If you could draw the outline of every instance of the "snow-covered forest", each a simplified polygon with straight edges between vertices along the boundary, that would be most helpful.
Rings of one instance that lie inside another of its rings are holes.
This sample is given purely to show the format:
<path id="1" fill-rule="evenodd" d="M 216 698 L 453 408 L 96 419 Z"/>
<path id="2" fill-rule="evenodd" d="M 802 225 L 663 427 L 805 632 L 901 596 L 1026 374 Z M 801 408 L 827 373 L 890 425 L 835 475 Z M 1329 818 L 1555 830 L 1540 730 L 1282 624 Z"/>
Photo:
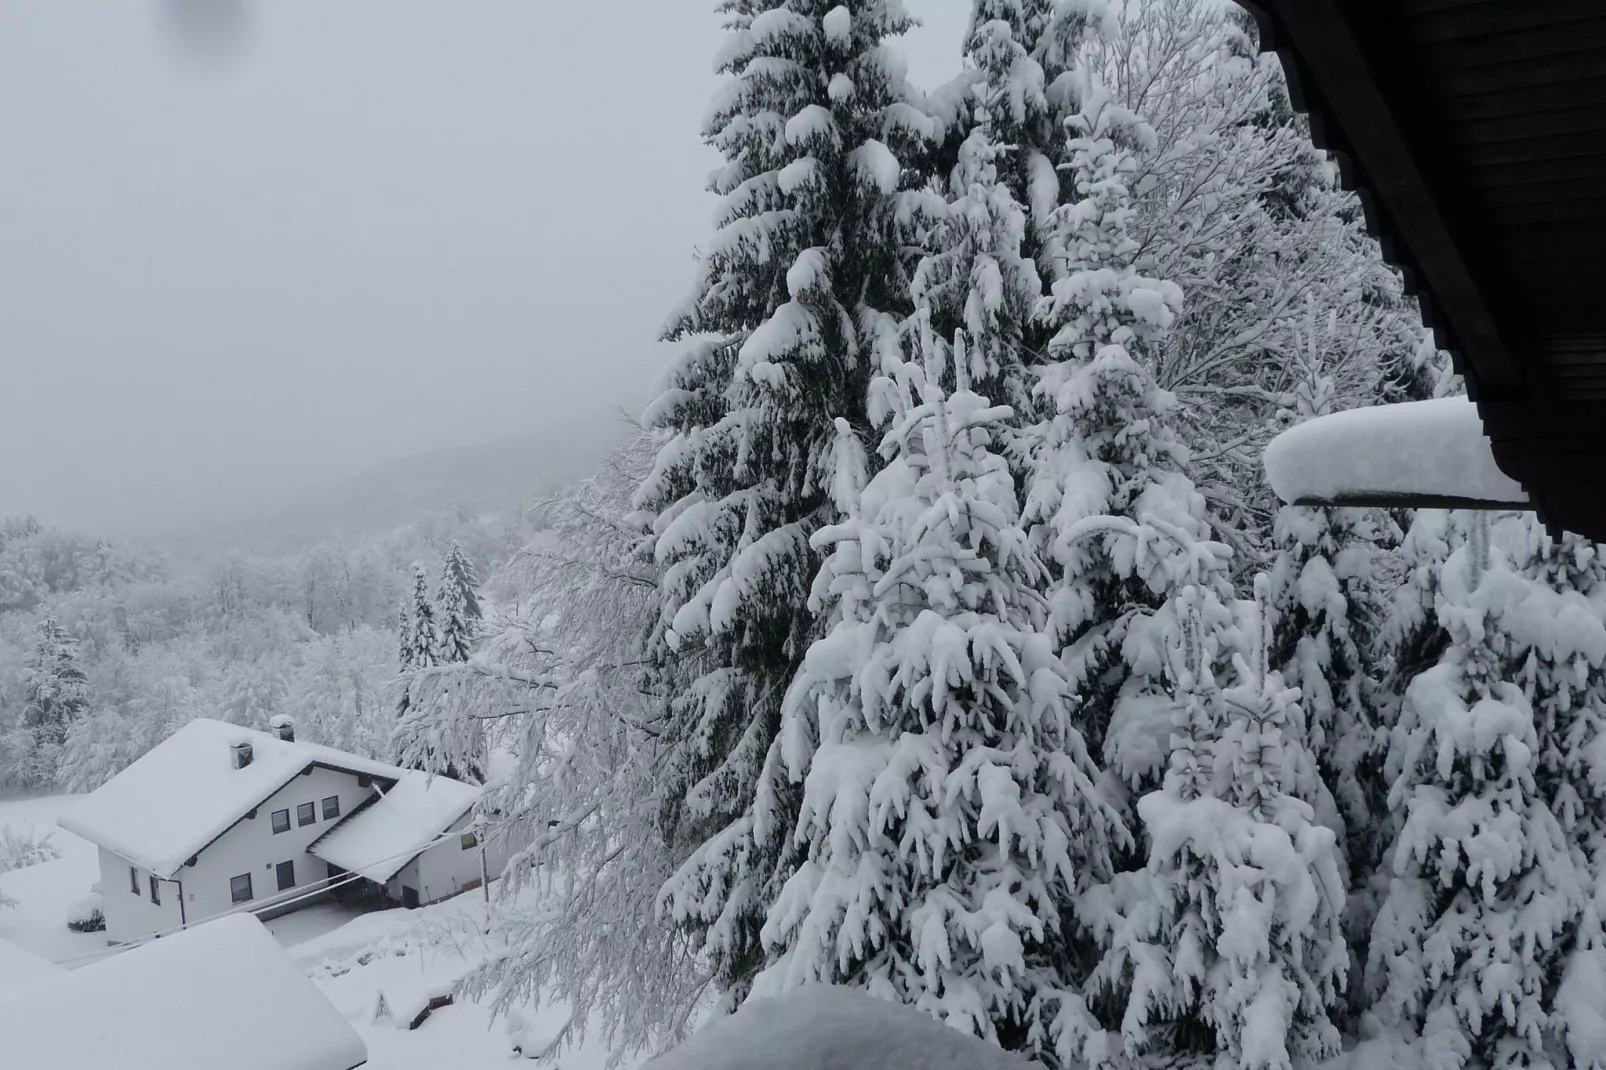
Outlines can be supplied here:
<path id="1" fill-rule="evenodd" d="M 1366 1042 L 1433 1069 L 1606 1066 L 1606 565 L 1591 542 L 1549 538 L 1531 515 L 1279 506 L 1261 474 L 1262 447 L 1295 422 L 1351 407 L 1456 394 L 1462 388 L 1307 128 L 1241 10 L 1203 0 L 975 0 L 959 78 L 914 86 L 896 47 L 912 20 L 900 0 L 724 0 L 723 82 L 701 131 L 723 160 L 708 182 L 719 206 L 685 302 L 667 312 L 663 336 L 679 348 L 646 412 L 594 476 L 495 523 L 466 519 L 283 559 L 229 558 L 180 566 L 13 521 L 0 532 L 0 777 L 17 784 L 92 789 L 192 716 L 256 725 L 290 712 L 309 739 L 491 784 L 493 827 L 516 845 L 493 920 L 509 947 L 468 976 L 467 991 L 505 1009 L 557 997 L 619 1051 L 655 1051 L 681 1040 L 703 1015 L 816 982 L 864 988 L 1055 1069 L 1171 1066 L 1293 1070 Z"/>

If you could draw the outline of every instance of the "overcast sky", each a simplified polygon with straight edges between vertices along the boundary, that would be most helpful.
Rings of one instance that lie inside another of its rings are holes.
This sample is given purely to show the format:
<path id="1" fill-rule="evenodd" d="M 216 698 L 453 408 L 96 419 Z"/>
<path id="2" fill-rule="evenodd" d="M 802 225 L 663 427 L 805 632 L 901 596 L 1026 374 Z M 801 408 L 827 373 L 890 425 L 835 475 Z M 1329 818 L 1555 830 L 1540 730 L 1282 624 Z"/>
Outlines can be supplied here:
<path id="1" fill-rule="evenodd" d="M 692 249 L 708 239 L 713 201 L 701 188 L 714 159 L 698 139 L 720 33 L 713 0 L 69 0 L 0 2 L 0 516 L 32 511 L 62 525 L 121 534 L 210 507 L 224 512 L 413 452 L 522 434 L 543 423 L 640 403 L 664 358 L 656 329 L 692 281 Z M 954 71 L 968 0 L 906 0 L 927 25 L 903 43 L 917 81 Z M 207 17 L 243 3 L 243 24 Z"/>

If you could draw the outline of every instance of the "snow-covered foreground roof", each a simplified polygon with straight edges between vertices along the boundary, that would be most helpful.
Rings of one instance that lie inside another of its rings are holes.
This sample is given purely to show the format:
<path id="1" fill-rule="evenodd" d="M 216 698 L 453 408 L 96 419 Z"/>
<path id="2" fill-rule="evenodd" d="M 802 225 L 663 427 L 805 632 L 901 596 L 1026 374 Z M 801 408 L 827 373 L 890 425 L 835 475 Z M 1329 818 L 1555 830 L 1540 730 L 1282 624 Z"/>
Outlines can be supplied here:
<path id="1" fill-rule="evenodd" d="M 0 938 L 0 1001 L 34 990 L 43 984 L 65 976 L 67 971 L 47 959 Z"/>
<path id="2" fill-rule="evenodd" d="M 1438 505 L 1491 505 L 1526 509 L 1530 503 L 1523 487 L 1499 470 L 1475 405 L 1463 396 L 1350 410 L 1311 419 L 1280 434 L 1266 448 L 1263 460 L 1270 485 L 1281 500 L 1293 504 L 1419 502 Z"/>
<path id="3" fill-rule="evenodd" d="M 106 1070 L 119 1067 L 190 1070 L 349 1070 L 367 1061 L 366 1047 L 347 1021 L 295 965 L 257 919 L 237 914 L 155 941 L 67 974 L 29 993 L 0 1002 L 0 1063 L 23 1070 Z"/>
<path id="4" fill-rule="evenodd" d="M 377 801 L 353 812 L 309 847 L 311 854 L 383 885 L 472 807 L 483 789 L 441 776 L 431 777 L 419 772 L 409 772 Z"/>
<path id="5" fill-rule="evenodd" d="M 312 743 L 282 741 L 276 736 L 209 719 L 196 719 L 182 728 L 58 818 L 59 825 L 166 879 L 247 813 L 313 763 L 385 779 L 402 779 L 407 771 Z M 243 769 L 233 768 L 231 745 L 247 741 L 253 748 L 252 762 Z"/>
<path id="6" fill-rule="evenodd" d="M 873 997 L 858 990 L 826 986 L 807 986 L 773 999 L 752 1000 L 731 1016 L 715 1020 L 676 1049 L 646 1064 L 642 1070 L 1021 1070 L 1039 1066 L 944 1025 L 920 1011 Z"/>

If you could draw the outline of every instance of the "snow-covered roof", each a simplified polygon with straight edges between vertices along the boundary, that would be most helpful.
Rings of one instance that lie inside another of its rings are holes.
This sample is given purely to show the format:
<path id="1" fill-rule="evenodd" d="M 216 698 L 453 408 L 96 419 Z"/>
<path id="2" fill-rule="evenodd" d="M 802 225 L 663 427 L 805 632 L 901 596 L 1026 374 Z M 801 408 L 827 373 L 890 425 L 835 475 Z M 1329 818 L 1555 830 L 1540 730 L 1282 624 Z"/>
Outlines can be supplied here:
<path id="1" fill-rule="evenodd" d="M 1279 434 L 1266 448 L 1263 460 L 1269 482 L 1280 499 L 1287 503 L 1316 504 L 1346 501 L 1377 505 L 1391 500 L 1527 508 L 1530 501 L 1522 486 L 1499 470 L 1475 405 L 1463 396 L 1356 409 L 1314 418 Z"/>
<path id="2" fill-rule="evenodd" d="M 400 768 L 311 743 L 283 741 L 276 736 L 210 719 L 198 719 L 187 724 L 58 818 L 58 825 L 164 878 L 171 877 L 192 857 L 310 765 L 319 764 L 384 779 L 400 779 L 408 774 Z M 235 743 L 249 743 L 254 753 L 250 765 L 234 769 L 231 748 Z"/>
<path id="3" fill-rule="evenodd" d="M 776 998 L 751 1000 L 732 1016 L 717 1018 L 677 1048 L 644 1065 L 643 1070 L 816 1070 L 825 1066 L 837 1070 L 1025 1070 L 1042 1065 L 1005 1052 L 991 1044 L 940 1023 L 923 1012 L 871 996 L 859 990 L 817 985 L 791 990 Z"/>
<path id="4" fill-rule="evenodd" d="M 65 976 L 67 971 L 43 957 L 0 938 L 0 1002 L 35 989 L 45 983 Z"/>
<path id="5" fill-rule="evenodd" d="M 319 858 L 383 884 L 438 838 L 473 806 L 483 789 L 444 777 L 410 771 L 380 798 L 354 811 L 311 844 L 308 851 Z"/>
<path id="6" fill-rule="evenodd" d="M 6 1066 L 60 1070 L 107 1070 L 116 1066 L 174 1070 L 349 1070 L 366 1062 L 366 1047 L 347 1021 L 300 970 L 255 917 L 236 914 L 148 943 L 72 972 L 29 993 L 0 1002 L 0 1029 Z"/>

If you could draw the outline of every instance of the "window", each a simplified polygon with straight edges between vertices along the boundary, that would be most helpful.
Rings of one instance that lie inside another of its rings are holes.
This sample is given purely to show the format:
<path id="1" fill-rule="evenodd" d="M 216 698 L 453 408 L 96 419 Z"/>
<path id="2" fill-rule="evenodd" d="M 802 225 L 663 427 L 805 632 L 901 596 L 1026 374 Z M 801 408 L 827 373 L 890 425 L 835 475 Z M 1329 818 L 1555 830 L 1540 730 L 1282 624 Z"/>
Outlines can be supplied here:
<path id="1" fill-rule="evenodd" d="M 467 850 L 477 846 L 477 835 L 473 832 L 467 832 L 460 835 L 460 843 L 461 849 Z"/>
<path id="2" fill-rule="evenodd" d="M 253 899 L 252 878 L 250 872 L 230 878 L 231 898 L 233 903 L 241 903 Z"/>
<path id="3" fill-rule="evenodd" d="M 291 827 L 289 809 L 274 810 L 271 815 L 272 829 L 273 833 L 276 834 L 288 831 Z"/>
<path id="4" fill-rule="evenodd" d="M 337 795 L 324 798 L 322 801 L 322 816 L 324 820 L 331 820 L 339 817 L 340 813 L 339 797 Z"/>
<path id="5" fill-rule="evenodd" d="M 315 804 L 309 802 L 297 805 L 297 822 L 299 826 L 305 826 L 316 822 L 317 818 Z"/>
<path id="6" fill-rule="evenodd" d="M 149 894 L 151 902 L 158 905 L 161 903 L 158 880 L 153 874 L 149 879 Z"/>
<path id="7" fill-rule="evenodd" d="M 295 887 L 294 860 L 277 864 L 276 871 L 278 890 L 282 891 Z"/>
<path id="8" fill-rule="evenodd" d="M 129 869 L 131 893 L 139 895 L 141 891 L 137 869 L 131 866 Z"/>

